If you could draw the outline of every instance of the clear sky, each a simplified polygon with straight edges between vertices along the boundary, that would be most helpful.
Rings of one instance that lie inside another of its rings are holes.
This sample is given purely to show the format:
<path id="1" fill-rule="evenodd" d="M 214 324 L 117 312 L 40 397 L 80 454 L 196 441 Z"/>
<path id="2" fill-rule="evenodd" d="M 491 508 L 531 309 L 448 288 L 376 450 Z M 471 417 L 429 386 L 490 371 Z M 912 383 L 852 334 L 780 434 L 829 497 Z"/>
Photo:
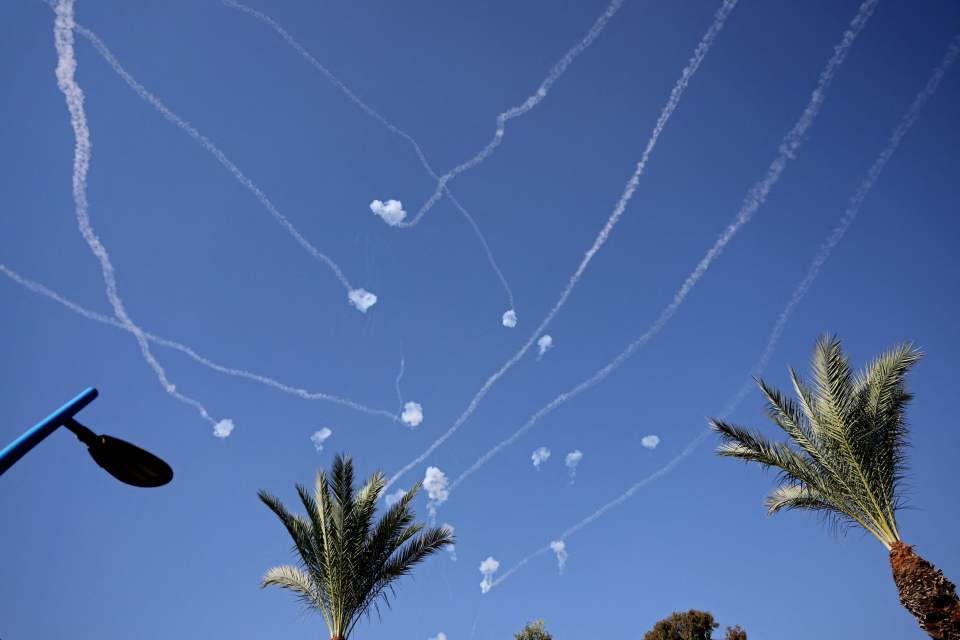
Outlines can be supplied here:
<path id="1" fill-rule="evenodd" d="M 210 362 L 363 405 L 373 413 L 224 374 L 161 344 L 150 348 L 178 393 L 202 403 L 211 420 L 165 391 L 131 333 L 83 317 L 13 281 L 16 272 L 99 314 L 113 318 L 99 264 L 79 232 L 72 191 L 74 133 L 55 71 L 54 13 L 40 0 L 14 0 L 0 9 L 0 140 L 2 352 L 2 441 L 8 441 L 88 385 L 102 394 L 80 417 L 93 428 L 136 442 L 168 459 L 177 473 L 172 485 L 148 492 L 121 485 L 95 467 L 68 432 L 56 433 L 1 478 L 0 638 L 323 638 L 321 617 L 304 615 L 289 594 L 257 587 L 264 570 L 291 559 L 287 534 L 255 496 L 263 488 L 287 500 L 340 450 L 354 454 L 361 475 L 411 467 L 390 490 L 408 486 L 433 465 L 451 482 L 549 402 L 597 373 L 653 325 L 657 329 L 611 374 L 548 413 L 454 488 L 435 516 L 457 530 L 456 558 L 435 556 L 400 585 L 392 608 L 357 627 L 356 638 L 508 638 L 528 620 L 542 617 L 557 638 L 637 638 L 670 611 L 699 607 L 759 638 L 924 638 L 898 601 L 884 548 L 860 532 L 835 536 L 803 513 L 767 518 L 761 503 L 775 477 L 713 455 L 714 438 L 695 440 L 740 390 L 768 343 L 770 332 L 897 126 L 960 30 L 960 6 L 948 2 L 880 3 L 845 53 L 790 158 L 784 154 L 764 204 L 750 213 L 665 323 L 654 324 L 771 166 L 860 6 L 859 1 L 771 2 L 740 0 L 691 75 L 616 226 L 545 331 L 553 341 L 540 358 L 534 343 L 458 423 L 484 383 L 536 334 L 618 203 L 669 97 L 721 5 L 628 0 L 531 110 L 507 122 L 496 153 L 447 184 L 475 220 L 515 298 L 516 328 L 502 326 L 509 296 L 462 212 L 445 196 L 413 227 L 390 226 L 371 212 L 371 200 L 399 200 L 409 223 L 437 186 L 409 143 L 364 110 L 261 20 L 213 0 L 140 3 L 77 2 L 76 21 L 96 33 L 133 77 L 217 148 L 312 245 L 340 267 L 351 288 L 376 293 L 377 303 L 361 314 L 330 267 L 313 257 L 217 158 L 128 87 L 85 37 L 76 36 L 77 75 L 93 150 L 86 190 L 91 224 L 108 252 L 128 316 L 143 330 L 190 347 Z M 960 68 L 945 73 L 811 286 L 789 315 L 764 374 L 783 387 L 789 364 L 804 370 L 818 333 L 837 332 L 857 365 L 898 341 L 913 340 L 928 353 L 912 375 L 910 507 L 899 514 L 903 537 L 955 581 L 960 580 L 956 397 L 960 172 Z M 470 159 L 494 137 L 498 114 L 523 103 L 609 6 L 602 0 L 549 2 L 269 2 L 252 0 L 371 109 L 415 139 L 438 175 Z M 563 574 L 548 543 L 688 450 L 690 454 L 567 539 Z M 774 435 L 753 392 L 729 416 Z M 493 581 L 528 560 L 484 595 L 478 566 L 490 556 L 501 563 Z M 392 418 L 407 401 L 421 404 L 424 421 L 414 428 Z M 576 449 L 583 453 L 572 482 L 564 457 Z M 457 423 L 450 437 L 424 458 L 423 451 Z M 310 436 L 329 428 L 319 452 Z M 415 509 L 428 515 L 426 494 Z"/>

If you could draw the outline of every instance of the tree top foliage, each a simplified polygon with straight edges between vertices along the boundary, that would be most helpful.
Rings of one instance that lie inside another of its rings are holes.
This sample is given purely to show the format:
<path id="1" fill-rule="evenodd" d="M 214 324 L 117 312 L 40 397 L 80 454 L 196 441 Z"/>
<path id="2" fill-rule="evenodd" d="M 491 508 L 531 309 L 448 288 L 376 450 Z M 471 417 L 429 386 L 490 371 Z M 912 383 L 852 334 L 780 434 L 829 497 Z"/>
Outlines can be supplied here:
<path id="1" fill-rule="evenodd" d="M 713 631 L 719 627 L 712 614 L 708 612 L 691 609 L 686 612 L 674 612 L 668 617 L 657 622 L 653 629 L 648 632 L 643 636 L 643 640 L 713 640 Z M 726 628 L 725 640 L 747 640 L 746 632 L 738 626 Z"/>
<path id="2" fill-rule="evenodd" d="M 521 632 L 515 634 L 515 640 L 553 640 L 552 635 L 548 633 L 545 629 L 543 620 L 537 620 L 526 625 Z"/>

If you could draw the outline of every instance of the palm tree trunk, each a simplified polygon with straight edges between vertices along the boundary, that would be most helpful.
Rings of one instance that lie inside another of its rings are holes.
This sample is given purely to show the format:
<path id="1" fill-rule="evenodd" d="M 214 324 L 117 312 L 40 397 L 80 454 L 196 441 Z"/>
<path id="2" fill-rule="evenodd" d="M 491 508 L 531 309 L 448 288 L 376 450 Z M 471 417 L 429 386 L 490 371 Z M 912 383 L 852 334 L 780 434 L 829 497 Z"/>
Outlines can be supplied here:
<path id="1" fill-rule="evenodd" d="M 938 569 L 914 552 L 911 546 L 898 541 L 890 549 L 890 561 L 901 604 L 916 618 L 921 628 L 936 640 L 960 640 L 960 601 L 955 590 L 955 585 L 944 577 L 942 571 Z"/>

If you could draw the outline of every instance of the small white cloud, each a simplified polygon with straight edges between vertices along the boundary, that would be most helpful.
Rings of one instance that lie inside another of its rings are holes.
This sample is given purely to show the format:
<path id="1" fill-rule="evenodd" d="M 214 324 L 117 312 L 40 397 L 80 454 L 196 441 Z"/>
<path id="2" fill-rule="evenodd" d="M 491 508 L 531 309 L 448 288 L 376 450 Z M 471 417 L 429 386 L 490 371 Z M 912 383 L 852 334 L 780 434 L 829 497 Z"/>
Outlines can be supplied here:
<path id="1" fill-rule="evenodd" d="M 512 328 L 516 327 L 518 320 L 516 311 L 514 309 L 510 309 L 503 313 L 502 318 L 502 325 L 508 328 Z"/>
<path id="2" fill-rule="evenodd" d="M 213 428 L 213 435 L 218 438 L 224 439 L 230 436 L 235 427 L 233 421 L 229 419 L 223 419 L 217 423 Z"/>
<path id="3" fill-rule="evenodd" d="M 582 459 L 583 453 L 579 450 L 574 450 L 566 455 L 565 460 L 565 466 L 568 468 L 571 481 L 571 485 L 575 481 L 576 471 L 578 465 Z"/>
<path id="4" fill-rule="evenodd" d="M 401 413 L 401 421 L 412 428 L 419 426 L 423 420 L 423 410 L 421 404 L 414 402 L 406 402 Z"/>
<path id="5" fill-rule="evenodd" d="M 389 226 L 398 226 L 406 217 L 406 213 L 402 207 L 401 201 L 391 199 L 385 203 L 380 200 L 373 200 L 370 204 L 370 210 L 376 215 L 382 218 Z"/>
<path id="6" fill-rule="evenodd" d="M 568 552 L 566 551 L 565 542 L 560 540 L 550 542 L 550 547 L 556 555 L 558 563 L 558 570 L 562 575 L 568 556 Z"/>
<path id="7" fill-rule="evenodd" d="M 659 444 L 660 440 L 659 436 L 655 435 L 646 435 L 641 440 L 641 445 L 645 448 L 652 450 L 656 448 Z"/>
<path id="8" fill-rule="evenodd" d="M 447 636 L 444 632 L 439 632 L 437 635 L 430 638 L 427 639 L 429 640 L 447 640 Z"/>
<path id="9" fill-rule="evenodd" d="M 499 568 L 500 564 L 498 561 L 491 556 L 481 562 L 479 569 L 483 577 L 480 584 L 482 593 L 486 593 L 489 592 L 493 585 L 493 576 Z"/>
<path id="10" fill-rule="evenodd" d="M 385 501 L 388 506 L 391 506 L 400 500 L 407 492 L 403 489 L 399 489 L 385 496 Z"/>
<path id="11" fill-rule="evenodd" d="M 369 308 L 376 304 L 378 299 L 376 295 L 361 288 L 350 290 L 348 296 L 350 303 L 363 313 L 366 313 Z"/>
<path id="12" fill-rule="evenodd" d="M 531 457 L 534 467 L 539 470 L 540 465 L 547 461 L 551 455 L 551 451 L 546 447 L 542 446 L 533 451 Z"/>
<path id="13" fill-rule="evenodd" d="M 313 433 L 310 437 L 310 439 L 313 443 L 317 452 L 322 451 L 326 440 L 332 435 L 332 430 L 325 427 Z"/>
<path id="14" fill-rule="evenodd" d="M 450 555 L 452 561 L 457 561 L 456 549 L 455 545 L 451 544 L 446 546 L 445 548 Z M 455 529 L 452 524 L 447 523 L 443 523 L 441 528 L 446 528 L 451 534 L 455 533 Z"/>
<path id="15" fill-rule="evenodd" d="M 539 351 L 539 357 L 542 357 L 546 352 L 548 350 L 553 347 L 553 339 L 551 335 L 546 334 L 537 339 L 537 344 Z"/>
<path id="16" fill-rule="evenodd" d="M 448 488 L 449 480 L 445 474 L 437 467 L 429 466 L 426 471 L 422 486 L 427 491 L 429 500 L 436 505 L 441 504 L 447 500 L 449 495 Z"/>

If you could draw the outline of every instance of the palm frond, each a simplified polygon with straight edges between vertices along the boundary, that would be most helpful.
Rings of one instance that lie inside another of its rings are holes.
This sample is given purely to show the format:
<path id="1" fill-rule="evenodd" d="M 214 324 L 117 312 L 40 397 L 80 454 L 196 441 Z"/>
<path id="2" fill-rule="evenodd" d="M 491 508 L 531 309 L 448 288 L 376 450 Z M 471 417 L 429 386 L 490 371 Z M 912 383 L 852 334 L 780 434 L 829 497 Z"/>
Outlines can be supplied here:
<path id="1" fill-rule="evenodd" d="M 812 460 L 795 451 L 783 443 L 769 441 L 759 434 L 717 419 L 711 419 L 710 426 L 721 435 L 721 443 L 716 452 L 722 456 L 732 457 L 750 462 L 756 462 L 767 468 L 776 468 L 787 479 L 813 486 L 820 485 L 820 475 Z"/>
<path id="2" fill-rule="evenodd" d="M 448 545 L 455 544 L 455 537 L 447 527 L 433 527 L 424 530 L 418 534 L 405 546 L 400 549 L 383 565 L 382 574 L 382 579 L 392 582 L 394 580 L 410 573 L 413 567 L 421 562 L 434 553 Z"/>
<path id="3" fill-rule="evenodd" d="M 317 602 L 312 582 L 309 576 L 299 568 L 289 565 L 281 565 L 269 569 L 261 580 L 261 589 L 270 586 L 275 586 L 289 590 L 298 595 L 307 605 L 316 606 Z"/>
<path id="4" fill-rule="evenodd" d="M 353 477 L 353 465 L 350 457 L 339 453 L 334 459 L 331 474 L 333 492 L 336 502 L 340 505 L 344 518 L 352 510 L 354 498 Z"/>
<path id="5" fill-rule="evenodd" d="M 819 339 L 815 347 L 812 365 L 815 404 L 818 418 L 815 424 L 827 436 L 835 440 L 842 440 L 845 436 L 853 390 L 851 373 L 848 361 L 842 351 L 839 339 L 835 336 L 822 335 Z"/>
<path id="6" fill-rule="evenodd" d="M 401 548 L 383 564 L 377 577 L 368 593 L 363 606 L 365 611 L 372 603 L 384 598 L 387 589 L 398 579 L 409 574 L 415 566 L 431 555 L 439 551 L 448 545 L 455 544 L 455 537 L 447 527 L 434 527 L 422 531 L 405 546 Z M 415 528 L 419 531 L 420 525 L 414 525 L 411 529 Z"/>

